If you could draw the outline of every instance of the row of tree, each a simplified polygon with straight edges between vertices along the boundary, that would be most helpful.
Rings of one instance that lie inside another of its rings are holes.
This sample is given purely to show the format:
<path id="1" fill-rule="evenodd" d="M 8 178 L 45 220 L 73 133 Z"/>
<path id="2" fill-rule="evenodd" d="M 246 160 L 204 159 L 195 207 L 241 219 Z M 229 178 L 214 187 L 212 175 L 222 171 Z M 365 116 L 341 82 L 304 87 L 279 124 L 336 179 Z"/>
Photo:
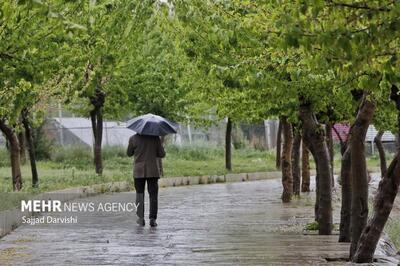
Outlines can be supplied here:
<path id="1" fill-rule="evenodd" d="M 174 44 L 175 40 L 163 31 L 162 26 L 164 14 L 160 4 L 152 1 L 130 1 L 126 0 L 106 1 L 71 1 L 63 0 L 45 1 L 30 0 L 26 1 L 3 1 L 0 6 L 0 129 L 7 141 L 11 159 L 12 179 L 13 190 L 22 190 L 23 182 L 20 165 L 24 152 L 20 150 L 26 145 L 28 149 L 32 172 L 32 187 L 39 187 L 39 178 L 36 167 L 35 152 L 32 130 L 40 124 L 44 118 L 49 104 L 59 102 L 75 113 L 91 118 L 94 140 L 94 163 L 97 174 L 103 174 L 102 149 L 103 120 L 107 118 L 118 118 L 150 112 L 176 119 L 183 115 L 183 99 L 184 90 L 179 90 L 176 83 L 179 78 L 182 57 L 175 56 L 179 51 Z"/>
<path id="2" fill-rule="evenodd" d="M 118 116 L 130 113 L 153 112 L 180 121 L 185 118 L 205 123 L 210 114 L 217 119 L 227 118 L 226 168 L 230 169 L 230 138 L 232 123 L 242 121 L 251 122 L 274 117 L 280 119 L 284 138 L 282 167 L 284 184 L 283 201 L 290 201 L 293 191 L 290 181 L 295 176 L 295 191 L 298 191 L 298 149 L 301 138 L 314 158 L 317 174 L 316 218 L 320 234 L 332 234 L 332 207 L 333 163 L 331 132 L 335 123 L 344 122 L 351 124 L 349 139 L 342 141 L 342 164 L 341 168 L 342 200 L 340 241 L 351 241 L 351 259 L 355 262 L 370 262 L 381 232 L 391 210 L 400 180 L 398 152 L 382 179 L 375 202 L 373 218 L 368 222 L 368 182 L 364 147 L 367 128 L 372 122 L 380 131 L 389 130 L 398 133 L 400 104 L 398 90 L 400 78 L 398 52 L 400 32 L 400 4 L 391 0 L 363 1 L 330 1 L 314 0 L 294 1 L 188 0 L 164 1 L 95 0 L 81 1 L 54 0 L 48 1 L 26 0 L 0 2 L 0 128 L 10 144 L 13 187 L 18 191 L 22 186 L 20 166 L 18 133 L 23 127 L 29 143 L 29 127 L 41 117 L 48 101 L 63 101 L 73 110 L 91 118 L 95 140 L 94 159 L 97 173 L 101 174 L 103 169 L 101 150 L 103 120 L 105 116 Z"/>
<path id="3" fill-rule="evenodd" d="M 400 180 L 398 151 L 387 172 L 382 162 L 383 177 L 375 199 L 373 216 L 368 222 L 368 178 L 365 155 L 365 136 L 371 122 L 381 131 L 390 130 L 396 134 L 399 130 L 399 51 L 400 4 L 395 1 L 254 1 L 182 1 L 176 1 L 175 13 L 169 27 L 181 38 L 179 45 L 197 67 L 190 69 L 191 79 L 187 82 L 198 97 L 198 107 L 216 113 L 222 117 L 229 117 L 229 121 L 256 120 L 269 117 L 280 117 L 284 139 L 282 165 L 284 193 L 282 197 L 283 201 L 290 201 L 293 191 L 292 177 L 298 175 L 297 167 L 292 167 L 292 153 L 296 158 L 299 144 L 299 131 L 316 164 L 317 203 L 316 214 L 320 234 L 332 234 L 332 197 L 333 175 L 332 132 L 334 123 L 347 123 L 351 125 L 349 138 L 342 141 L 342 164 L 341 168 L 342 202 L 340 233 L 340 241 L 351 242 L 350 257 L 353 262 L 371 262 L 376 245 L 391 210 Z M 296 131 L 293 143 L 293 127 Z"/>

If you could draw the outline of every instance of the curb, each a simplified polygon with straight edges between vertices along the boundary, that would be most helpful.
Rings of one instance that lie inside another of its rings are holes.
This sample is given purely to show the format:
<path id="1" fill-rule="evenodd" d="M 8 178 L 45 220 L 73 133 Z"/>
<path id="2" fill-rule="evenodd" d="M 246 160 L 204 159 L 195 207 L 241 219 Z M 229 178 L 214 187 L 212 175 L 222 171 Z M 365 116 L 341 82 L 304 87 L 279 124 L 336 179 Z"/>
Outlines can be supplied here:
<path id="1" fill-rule="evenodd" d="M 200 176 L 179 177 L 161 178 L 159 181 L 159 185 L 161 188 L 181 186 L 196 185 L 211 184 L 220 183 L 224 183 L 243 182 L 248 181 L 263 180 L 279 178 L 281 177 L 281 172 L 277 171 L 273 171 L 271 172 L 262 172 L 248 173 L 230 174 L 222 175 Z"/>
<path id="2" fill-rule="evenodd" d="M 163 188 L 180 186 L 199 185 L 221 183 L 226 183 L 243 182 L 261 180 L 276 179 L 281 178 L 281 171 L 271 171 L 269 172 L 264 172 L 244 173 L 220 175 L 200 176 L 178 177 L 174 177 L 160 178 L 158 187 Z M 119 182 L 114 182 L 81 187 L 71 188 L 55 191 L 42 193 L 36 196 L 35 199 L 48 200 L 52 198 L 55 194 L 59 195 L 63 195 L 62 201 L 68 201 L 79 198 L 84 198 L 98 195 L 106 193 L 115 193 L 120 192 L 133 191 L 134 189 L 132 182 L 124 181 Z M 27 211 L 23 212 L 17 209 L 0 212 L 0 238 L 8 234 L 22 224 L 22 217 L 27 216 L 31 217 L 34 214 Z M 310 171 L 311 176 L 315 175 L 315 170 Z M 341 170 L 336 168 L 335 175 Z M 372 172 L 378 170 L 371 167 Z"/>
<path id="3" fill-rule="evenodd" d="M 281 173 L 277 171 L 272 172 L 266 172 L 246 173 L 221 175 L 201 176 L 179 177 L 160 178 L 159 183 L 160 188 L 195 185 L 211 184 L 216 183 L 228 183 L 249 181 L 269 179 L 280 178 Z M 45 200 L 51 200 L 57 193 L 58 199 L 62 194 L 61 201 L 64 202 L 79 198 L 84 198 L 98 195 L 106 193 L 112 193 L 134 191 L 133 182 L 122 181 L 120 182 L 114 182 L 81 187 L 64 189 L 62 190 L 47 192 L 35 196 L 34 199 Z M 0 212 L 0 238 L 10 233 L 22 224 L 23 221 L 22 216 L 31 217 L 35 214 L 27 211 L 22 212 L 18 209 L 13 209 Z"/>

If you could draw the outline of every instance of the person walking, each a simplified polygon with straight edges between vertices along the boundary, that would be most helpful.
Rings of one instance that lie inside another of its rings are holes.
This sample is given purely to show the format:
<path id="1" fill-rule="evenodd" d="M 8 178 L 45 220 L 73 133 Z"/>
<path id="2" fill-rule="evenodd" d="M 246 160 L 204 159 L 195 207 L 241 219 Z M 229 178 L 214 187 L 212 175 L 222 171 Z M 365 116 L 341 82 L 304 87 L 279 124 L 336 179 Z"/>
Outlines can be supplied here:
<path id="1" fill-rule="evenodd" d="M 145 210 L 144 201 L 145 186 L 146 182 L 149 195 L 150 209 L 149 213 L 150 227 L 157 227 L 158 199 L 158 180 L 160 177 L 160 164 L 161 158 L 165 157 L 165 152 L 159 136 L 135 134 L 129 139 L 129 143 L 127 151 L 127 155 L 130 157 L 134 156 L 134 184 L 136 192 L 137 220 L 137 224 L 141 226 L 145 226 L 144 211 Z"/>

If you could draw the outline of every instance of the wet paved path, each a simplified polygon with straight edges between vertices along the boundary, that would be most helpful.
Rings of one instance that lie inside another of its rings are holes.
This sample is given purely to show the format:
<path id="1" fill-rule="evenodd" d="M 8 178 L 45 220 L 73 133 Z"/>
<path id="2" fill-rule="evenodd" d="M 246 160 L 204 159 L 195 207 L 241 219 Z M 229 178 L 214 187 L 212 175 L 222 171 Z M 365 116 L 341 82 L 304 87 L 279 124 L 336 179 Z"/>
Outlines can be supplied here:
<path id="1" fill-rule="evenodd" d="M 91 213 L 76 226 L 23 225 L 7 236 L 0 240 L 0 265 L 158 265 L 289 265 L 325 265 L 328 257 L 347 257 L 348 244 L 337 244 L 337 236 L 327 236 L 305 235 L 301 233 L 303 226 L 313 220 L 313 200 L 306 195 L 290 204 L 284 205 L 280 202 L 281 184 L 279 180 L 261 181 L 168 188 L 160 190 L 158 228 L 153 229 L 148 226 L 139 229 L 135 224 L 134 213 L 107 214 Z M 134 193 L 119 193 L 82 200 L 110 199 L 115 200 L 128 197 L 134 199 Z"/>

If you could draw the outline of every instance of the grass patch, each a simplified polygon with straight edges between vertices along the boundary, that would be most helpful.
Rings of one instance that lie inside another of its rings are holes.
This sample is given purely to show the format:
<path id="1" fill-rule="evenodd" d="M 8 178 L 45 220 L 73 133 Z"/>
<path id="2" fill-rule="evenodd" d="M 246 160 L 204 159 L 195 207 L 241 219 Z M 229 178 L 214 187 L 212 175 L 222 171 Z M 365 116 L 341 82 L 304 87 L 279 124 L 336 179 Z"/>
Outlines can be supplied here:
<path id="1" fill-rule="evenodd" d="M 390 217 L 386 225 L 385 226 L 385 231 L 389 236 L 391 240 L 392 240 L 396 247 L 400 247 L 400 220 L 396 218 L 395 219 L 391 218 Z"/>
<path id="2" fill-rule="evenodd" d="M 319 225 L 317 221 L 316 221 L 308 223 L 305 227 L 304 230 L 313 231 L 318 231 L 319 229 Z M 332 230 L 339 230 L 339 225 L 337 224 L 333 224 L 332 226 Z"/>
<path id="3" fill-rule="evenodd" d="M 22 166 L 23 186 L 23 192 L 37 193 L 73 187 L 90 185 L 109 182 L 124 181 L 132 182 L 133 172 L 133 159 L 126 156 L 126 150 L 122 147 L 103 148 L 104 168 L 103 176 L 99 176 L 95 174 L 91 150 L 84 147 L 74 147 L 55 147 L 51 156 L 51 160 L 38 161 L 38 168 L 40 184 L 39 188 L 31 188 L 31 175 L 29 163 Z M 170 145 L 166 147 L 167 156 L 163 161 L 164 173 L 165 177 L 186 176 L 222 175 L 227 173 L 225 166 L 224 147 L 220 146 L 216 146 L 195 144 L 196 145 L 179 147 Z M 264 151 L 249 149 L 232 150 L 232 155 L 233 173 L 268 171 L 275 170 L 275 158 L 274 151 Z M 0 151 L 0 158 L 4 158 L 0 167 L 0 192 L 9 192 L 12 190 L 11 183 L 11 169 L 7 163 L 9 163 L 8 152 L 4 149 Z"/>
<path id="4" fill-rule="evenodd" d="M 317 221 L 316 221 L 306 224 L 304 229 L 310 231 L 314 231 L 319 230 L 319 225 Z"/>
<path id="5" fill-rule="evenodd" d="M 6 210 L 10 210 L 16 208 L 21 205 L 21 200 L 25 200 L 33 198 L 31 193 L 23 193 L 17 192 L 19 193 L 9 192 L 6 193 L 0 193 L 0 211 Z"/>
<path id="6" fill-rule="evenodd" d="M 21 167 L 24 184 L 23 192 L 36 193 L 73 187 L 90 185 L 109 182 L 125 181 L 132 182 L 133 169 L 133 159 L 127 157 L 125 147 L 108 147 L 103 149 L 104 167 L 104 172 L 102 176 L 96 175 L 94 170 L 92 150 L 86 147 L 67 146 L 65 147 L 56 147 L 52 149 L 51 159 L 38 161 L 38 168 L 40 184 L 39 188 L 31 188 L 31 175 L 29 163 Z M 225 165 L 224 147 L 197 143 L 190 146 L 180 146 L 168 145 L 166 149 L 167 156 L 163 161 L 164 173 L 165 177 L 186 176 L 222 175 L 226 174 Z M 247 148 L 233 149 L 232 154 L 233 173 L 244 173 L 270 171 L 275 171 L 275 150 L 265 151 Z M 0 148 L 0 192 L 11 192 L 11 172 L 8 151 L 4 148 Z M 379 160 L 376 156 L 368 159 L 368 166 L 379 166 Z M 336 167 L 340 167 L 339 154 L 335 159 Z M 315 164 L 311 158 L 311 168 Z M 390 154 L 387 159 L 390 160 Z"/>

